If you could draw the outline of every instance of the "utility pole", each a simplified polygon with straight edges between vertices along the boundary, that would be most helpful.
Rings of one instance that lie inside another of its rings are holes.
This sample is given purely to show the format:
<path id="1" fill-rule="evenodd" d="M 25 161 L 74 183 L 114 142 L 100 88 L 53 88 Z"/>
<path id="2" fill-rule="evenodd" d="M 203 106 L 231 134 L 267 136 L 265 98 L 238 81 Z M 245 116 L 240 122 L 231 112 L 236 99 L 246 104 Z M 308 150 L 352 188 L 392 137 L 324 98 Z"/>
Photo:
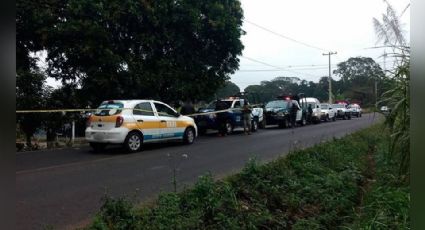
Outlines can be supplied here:
<path id="1" fill-rule="evenodd" d="M 329 104 L 332 104 L 332 88 L 331 83 L 332 85 L 331 70 L 331 55 L 337 54 L 337 52 L 333 52 L 329 51 L 328 53 L 323 53 L 323 56 L 327 55 L 329 58 L 329 79 L 328 77 L 329 83 Z"/>

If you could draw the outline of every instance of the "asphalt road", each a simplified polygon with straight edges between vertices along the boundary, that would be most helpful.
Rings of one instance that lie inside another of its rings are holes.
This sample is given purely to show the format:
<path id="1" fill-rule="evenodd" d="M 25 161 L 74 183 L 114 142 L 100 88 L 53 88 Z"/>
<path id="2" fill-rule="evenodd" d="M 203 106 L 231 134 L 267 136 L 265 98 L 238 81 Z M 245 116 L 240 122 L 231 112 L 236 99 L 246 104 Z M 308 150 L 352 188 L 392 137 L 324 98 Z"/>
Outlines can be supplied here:
<path id="1" fill-rule="evenodd" d="M 100 207 L 102 196 L 106 193 L 113 196 L 127 196 L 135 202 L 142 202 L 155 198 L 160 191 L 173 191 L 172 181 L 173 169 L 177 169 L 177 183 L 179 189 L 194 183 L 199 176 L 209 172 L 216 178 L 237 172 L 241 169 L 250 157 L 256 157 L 260 160 L 266 162 L 286 154 L 290 150 L 311 146 L 334 137 L 340 137 L 371 125 L 382 117 L 372 114 L 364 114 L 363 117 L 305 126 L 292 129 L 280 129 L 276 127 L 268 127 L 250 135 L 244 135 L 240 132 L 226 137 L 218 137 L 213 134 L 199 137 L 194 144 L 189 146 L 178 143 L 152 144 L 144 146 L 144 150 L 138 153 L 126 154 L 119 148 L 115 147 L 107 148 L 104 153 L 94 154 L 89 147 L 70 149 L 17 153 L 16 158 L 16 211 L 17 229 L 42 229 L 47 226 L 52 226 L 56 229 L 71 229 L 87 224 Z"/>

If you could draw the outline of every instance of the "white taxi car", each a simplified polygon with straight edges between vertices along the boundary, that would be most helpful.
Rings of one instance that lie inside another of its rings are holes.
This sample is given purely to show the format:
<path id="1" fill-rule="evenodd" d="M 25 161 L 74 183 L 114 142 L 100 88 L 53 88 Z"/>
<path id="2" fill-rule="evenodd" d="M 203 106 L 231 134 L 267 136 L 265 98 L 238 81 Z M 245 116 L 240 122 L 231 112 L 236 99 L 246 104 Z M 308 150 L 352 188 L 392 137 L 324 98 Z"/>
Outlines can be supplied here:
<path id="1" fill-rule="evenodd" d="M 166 140 L 182 140 L 188 144 L 192 144 L 197 136 L 197 127 L 193 119 L 187 116 L 182 116 L 172 108 L 166 104 L 158 101 L 150 100 L 109 100 L 101 103 L 96 112 L 91 115 L 88 119 L 85 137 L 95 151 L 101 150 L 108 144 L 123 144 L 126 149 L 131 152 L 141 151 L 143 143 L 163 141 Z"/>

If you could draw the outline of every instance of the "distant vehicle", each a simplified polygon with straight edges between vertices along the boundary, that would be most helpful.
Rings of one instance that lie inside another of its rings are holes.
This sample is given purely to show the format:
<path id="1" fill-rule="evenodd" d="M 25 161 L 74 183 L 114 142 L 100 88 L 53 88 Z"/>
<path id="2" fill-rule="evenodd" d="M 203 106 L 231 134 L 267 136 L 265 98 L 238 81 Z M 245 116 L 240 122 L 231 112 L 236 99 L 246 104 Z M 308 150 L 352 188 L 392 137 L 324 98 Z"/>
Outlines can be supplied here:
<path id="1" fill-rule="evenodd" d="M 380 110 L 381 112 L 385 114 L 389 114 L 391 111 L 389 107 L 387 106 L 382 106 Z"/>
<path id="2" fill-rule="evenodd" d="M 344 120 L 350 120 L 351 118 L 351 112 L 348 108 L 347 110 L 346 104 L 342 103 L 338 103 L 340 104 L 332 104 L 331 107 L 332 109 L 336 110 L 336 117 L 338 118 L 342 118 Z"/>
<path id="3" fill-rule="evenodd" d="M 312 122 L 315 123 L 320 123 L 322 114 L 321 111 L 321 105 L 320 101 L 316 98 L 310 97 L 306 97 L 306 98 L 302 100 L 306 103 L 303 105 L 304 109 L 308 109 L 308 106 L 311 105 L 313 111 L 312 116 Z"/>
<path id="4" fill-rule="evenodd" d="M 304 115 L 303 117 L 303 112 L 297 100 L 292 100 L 288 97 L 289 98 L 279 98 L 276 100 L 271 101 L 266 104 L 265 109 L 266 125 L 277 125 L 281 128 L 287 128 L 291 126 L 290 113 L 291 107 L 294 103 L 298 108 L 296 118 L 296 122 L 302 125 L 306 125 L 306 119 Z"/>
<path id="5" fill-rule="evenodd" d="M 143 143 L 154 142 L 169 140 L 181 140 L 188 144 L 193 144 L 197 135 L 197 127 L 193 119 L 189 117 L 181 115 L 168 105 L 160 101 L 148 100 L 109 100 L 101 103 L 96 112 L 91 115 L 88 119 L 85 137 L 92 148 L 96 151 L 104 149 L 107 144 L 121 144 L 130 152 L 141 151 Z"/>
<path id="6" fill-rule="evenodd" d="M 247 100 L 236 97 L 230 97 L 222 100 L 220 100 L 226 103 L 227 107 L 226 109 L 231 109 L 231 111 L 225 112 L 227 118 L 226 125 L 226 130 L 227 134 L 231 134 L 235 128 L 243 128 L 243 119 L 242 108 L 245 102 L 249 104 Z M 209 129 L 213 129 L 218 130 L 218 126 L 217 115 L 213 113 L 214 114 L 198 115 L 195 118 L 196 123 L 201 133 L 205 133 Z M 253 107 L 251 115 L 251 131 L 255 133 L 258 129 L 261 122 L 263 122 L 264 117 L 263 112 L 263 108 L 259 107 Z M 198 109 L 198 113 L 206 113 L 215 111 L 216 103 L 218 101 L 213 101 L 205 108 Z"/>
<path id="7" fill-rule="evenodd" d="M 321 103 L 321 119 L 325 121 L 336 121 L 336 110 L 333 108 L 332 108 L 330 104 L 326 103 Z"/>
<path id="8" fill-rule="evenodd" d="M 351 114 L 352 116 L 361 117 L 362 115 L 362 111 L 361 107 L 357 104 L 349 104 L 347 108 L 351 110 Z"/>

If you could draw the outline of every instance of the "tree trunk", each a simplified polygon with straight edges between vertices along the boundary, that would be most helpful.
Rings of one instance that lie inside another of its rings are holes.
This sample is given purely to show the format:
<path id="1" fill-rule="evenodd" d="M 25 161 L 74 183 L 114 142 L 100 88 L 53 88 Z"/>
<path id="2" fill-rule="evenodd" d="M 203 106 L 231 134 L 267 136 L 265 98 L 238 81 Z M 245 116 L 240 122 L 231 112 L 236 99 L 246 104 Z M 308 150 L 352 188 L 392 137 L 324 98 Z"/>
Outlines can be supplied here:
<path id="1" fill-rule="evenodd" d="M 26 139 L 26 143 L 27 147 L 31 148 L 30 147 L 32 146 L 31 141 L 31 139 L 32 135 L 26 134 L 25 133 Z"/>

